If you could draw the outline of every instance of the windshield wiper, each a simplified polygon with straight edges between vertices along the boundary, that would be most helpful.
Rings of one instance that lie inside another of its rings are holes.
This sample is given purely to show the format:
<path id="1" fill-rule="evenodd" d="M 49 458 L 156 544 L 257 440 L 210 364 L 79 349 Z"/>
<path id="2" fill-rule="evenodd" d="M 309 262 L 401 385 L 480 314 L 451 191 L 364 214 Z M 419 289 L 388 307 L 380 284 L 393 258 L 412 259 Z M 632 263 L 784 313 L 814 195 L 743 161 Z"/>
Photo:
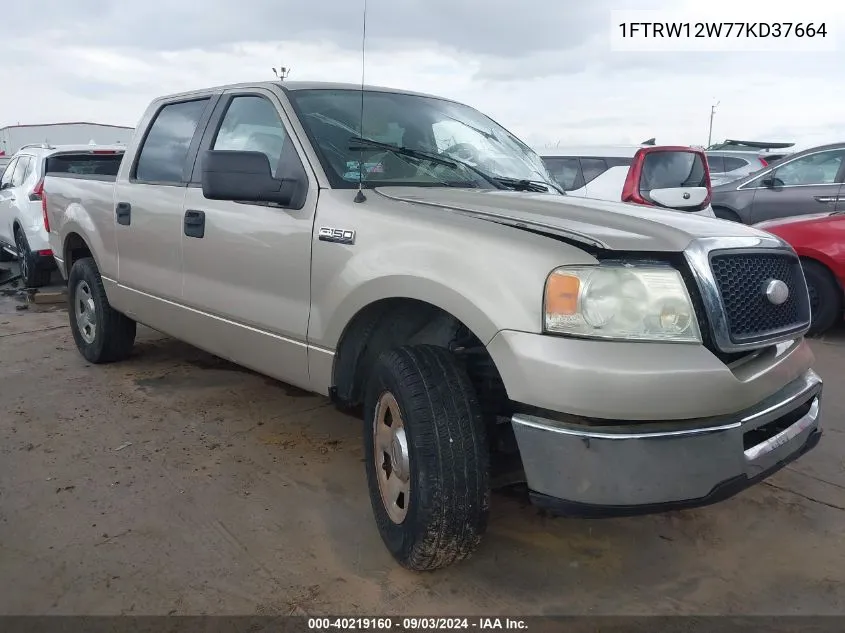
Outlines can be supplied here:
<path id="1" fill-rule="evenodd" d="M 348 149 L 351 151 L 358 151 L 369 148 L 378 148 L 393 152 L 400 155 L 415 158 L 419 160 L 427 160 L 434 163 L 457 169 L 458 163 L 448 159 L 443 158 L 438 154 L 404 147 L 361 137 L 352 137 L 350 145 Z"/>
<path id="2" fill-rule="evenodd" d="M 496 176 L 492 176 L 494 180 L 505 187 L 518 191 L 539 192 L 548 192 L 550 188 L 553 188 L 551 184 L 541 180 L 519 179 Z"/>

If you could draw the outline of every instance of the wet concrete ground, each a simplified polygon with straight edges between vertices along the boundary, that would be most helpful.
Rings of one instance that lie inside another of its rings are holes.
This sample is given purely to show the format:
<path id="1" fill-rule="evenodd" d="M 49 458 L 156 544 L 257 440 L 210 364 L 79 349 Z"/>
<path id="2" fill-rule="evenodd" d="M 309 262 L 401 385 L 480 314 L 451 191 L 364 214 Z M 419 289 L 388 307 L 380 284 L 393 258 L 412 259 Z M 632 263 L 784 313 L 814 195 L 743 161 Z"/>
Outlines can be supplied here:
<path id="1" fill-rule="evenodd" d="M 365 483 L 360 421 L 335 411 L 326 400 L 248 372 L 150 330 L 142 329 L 132 360 L 109 366 L 90 366 L 76 351 L 63 310 L 34 304 L 19 312 L 20 295 L 0 296 L 0 614 L 500 614 L 845 614 L 845 396 L 841 374 L 845 365 L 845 334 L 840 332 L 813 342 L 819 372 L 826 381 L 823 439 L 816 450 L 765 483 L 711 508 L 640 518 L 594 520 L 548 519 L 518 497 L 495 494 L 488 536 L 471 561 L 436 573 L 416 574 L 400 569 L 384 550 L 373 523 Z"/>

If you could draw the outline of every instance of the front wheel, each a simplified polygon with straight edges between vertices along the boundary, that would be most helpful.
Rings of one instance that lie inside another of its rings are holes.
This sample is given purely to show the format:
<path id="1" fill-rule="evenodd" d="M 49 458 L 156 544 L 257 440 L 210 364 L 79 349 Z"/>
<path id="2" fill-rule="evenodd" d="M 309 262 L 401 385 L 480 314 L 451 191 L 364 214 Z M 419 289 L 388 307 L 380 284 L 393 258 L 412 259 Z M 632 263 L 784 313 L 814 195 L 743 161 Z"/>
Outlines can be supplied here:
<path id="1" fill-rule="evenodd" d="M 385 545 L 397 561 L 406 568 L 420 571 L 441 568 L 468 557 L 478 545 L 486 529 L 490 499 L 488 444 L 478 400 L 468 377 L 453 355 L 443 348 L 423 345 L 396 349 L 379 356 L 368 385 L 365 403 L 365 449 L 369 492 L 377 526 Z"/>
<path id="2" fill-rule="evenodd" d="M 110 307 L 100 274 L 93 258 L 87 257 L 78 260 L 73 264 L 68 279 L 68 304 L 71 330 L 80 353 L 91 363 L 105 363 L 123 360 L 129 356 L 133 347 L 136 333 L 136 322 Z"/>
<path id="3" fill-rule="evenodd" d="M 816 261 L 802 260 L 802 266 L 807 284 L 810 301 L 811 313 L 811 326 L 808 333 L 814 335 L 822 334 L 833 326 L 837 320 L 841 318 L 843 306 L 843 293 L 836 280 L 828 268 Z"/>

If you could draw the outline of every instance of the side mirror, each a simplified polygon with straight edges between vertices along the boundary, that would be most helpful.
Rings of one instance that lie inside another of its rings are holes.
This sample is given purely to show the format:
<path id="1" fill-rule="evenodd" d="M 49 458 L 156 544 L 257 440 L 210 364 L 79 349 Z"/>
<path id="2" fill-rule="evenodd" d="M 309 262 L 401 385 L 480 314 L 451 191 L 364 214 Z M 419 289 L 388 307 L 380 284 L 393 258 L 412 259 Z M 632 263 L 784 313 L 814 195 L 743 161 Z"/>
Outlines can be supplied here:
<path id="1" fill-rule="evenodd" d="M 767 188 L 775 188 L 783 186 L 783 182 L 775 176 L 768 176 L 761 181 L 761 186 Z"/>
<path id="2" fill-rule="evenodd" d="M 289 207 L 302 183 L 297 179 L 278 179 L 273 177 L 268 157 L 262 152 L 250 151 L 208 150 L 203 154 L 201 179 L 203 194 L 207 199 L 246 202 L 270 202 Z"/>

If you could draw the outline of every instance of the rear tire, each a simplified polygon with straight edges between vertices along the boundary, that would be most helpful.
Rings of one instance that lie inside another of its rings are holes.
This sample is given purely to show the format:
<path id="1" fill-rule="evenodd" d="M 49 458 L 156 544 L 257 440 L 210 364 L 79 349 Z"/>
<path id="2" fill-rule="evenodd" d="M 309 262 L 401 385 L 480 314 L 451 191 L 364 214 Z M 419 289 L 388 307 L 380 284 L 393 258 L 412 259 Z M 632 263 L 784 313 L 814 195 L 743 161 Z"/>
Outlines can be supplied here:
<path id="1" fill-rule="evenodd" d="M 812 335 L 821 334 L 830 329 L 842 316 L 843 302 L 843 292 L 830 270 L 819 262 L 804 259 L 801 263 L 807 283 L 811 305 L 811 326 L 808 333 Z"/>
<path id="2" fill-rule="evenodd" d="M 741 218 L 734 212 L 728 209 L 721 207 L 713 207 L 713 211 L 716 217 L 721 219 L 735 222 L 742 223 Z"/>
<path id="3" fill-rule="evenodd" d="M 80 352 L 89 362 L 97 364 L 123 360 L 130 355 L 136 335 L 136 323 L 110 306 L 104 289 L 103 282 L 93 258 L 87 257 L 77 260 L 72 266 L 68 280 L 68 302 L 70 325 L 75 342 Z"/>
<path id="4" fill-rule="evenodd" d="M 438 569 L 466 558 L 476 549 L 487 526 L 490 498 L 488 443 L 478 400 L 469 378 L 452 354 L 443 348 L 423 345 L 396 349 L 382 354 L 376 362 L 366 390 L 364 432 L 368 487 L 378 530 L 388 550 L 403 567 L 418 571 Z"/>
<path id="5" fill-rule="evenodd" d="M 19 226 L 15 231 L 15 238 L 21 277 L 26 287 L 33 288 L 39 288 L 49 284 L 51 279 L 52 273 L 51 269 L 38 268 L 24 232 Z"/>

